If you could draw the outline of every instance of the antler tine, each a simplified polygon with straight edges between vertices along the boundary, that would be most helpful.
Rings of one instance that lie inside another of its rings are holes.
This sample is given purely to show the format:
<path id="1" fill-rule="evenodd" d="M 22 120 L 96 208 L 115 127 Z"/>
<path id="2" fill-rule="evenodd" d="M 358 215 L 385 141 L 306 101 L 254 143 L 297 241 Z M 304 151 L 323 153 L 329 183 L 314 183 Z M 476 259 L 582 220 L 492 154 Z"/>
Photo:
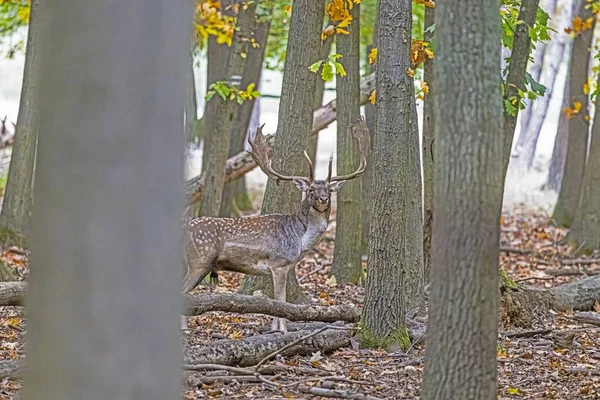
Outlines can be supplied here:
<path id="1" fill-rule="evenodd" d="M 328 175 L 326 181 L 329 182 L 330 182 L 332 174 L 332 169 L 333 157 L 333 153 L 331 153 L 328 163 Z"/>
<path id="2" fill-rule="evenodd" d="M 290 176 L 281 174 L 274 170 L 271 165 L 272 150 L 267 142 L 267 138 L 262 132 L 263 124 L 257 128 L 254 139 L 253 141 L 249 136 L 248 141 L 252 149 L 249 153 L 257 164 L 266 175 L 271 179 L 289 181 L 296 179 L 300 179 L 308 182 L 310 180 L 306 177 L 300 176 Z"/>
<path id="3" fill-rule="evenodd" d="M 311 183 L 314 179 L 314 169 L 312 161 L 306 151 L 304 151 L 304 155 L 306 159 L 309 166 L 309 176 Z"/>
<path id="4" fill-rule="evenodd" d="M 360 154 L 360 163 L 358 169 L 354 172 L 347 175 L 331 177 L 329 180 L 331 182 L 347 180 L 353 179 L 363 174 L 367 165 L 367 159 L 369 155 L 370 143 L 370 138 L 369 131 L 364 118 L 361 116 L 355 124 L 351 125 L 347 130 L 351 131 L 358 143 Z M 330 165 L 330 172 L 331 170 L 331 163 Z"/>

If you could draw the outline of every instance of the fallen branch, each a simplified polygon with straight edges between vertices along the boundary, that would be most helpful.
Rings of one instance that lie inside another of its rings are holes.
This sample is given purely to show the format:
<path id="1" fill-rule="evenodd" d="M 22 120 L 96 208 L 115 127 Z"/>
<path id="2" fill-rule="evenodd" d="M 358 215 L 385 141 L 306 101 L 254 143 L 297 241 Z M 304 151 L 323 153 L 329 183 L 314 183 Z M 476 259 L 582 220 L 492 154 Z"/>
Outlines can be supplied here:
<path id="1" fill-rule="evenodd" d="M 338 398 L 354 400 L 382 400 L 384 399 L 367 394 L 365 394 L 348 390 L 340 390 L 323 388 L 319 387 L 299 386 L 298 389 L 301 392 L 311 394 L 318 396 L 334 398 Z"/>
<path id="2" fill-rule="evenodd" d="M 509 331 L 501 332 L 499 336 L 506 338 L 528 338 L 533 337 L 537 335 L 547 334 L 552 332 L 552 329 L 536 329 L 538 330 L 516 331 Z"/>
<path id="3" fill-rule="evenodd" d="M 253 159 L 247 152 L 244 151 L 228 159 L 226 164 L 225 183 L 230 182 L 246 174 L 257 166 Z M 312 134 L 315 135 L 320 131 L 337 119 L 337 107 L 335 99 L 313 112 L 313 119 Z M 202 198 L 202 192 L 204 184 L 204 175 L 202 174 L 187 181 L 185 190 L 186 200 L 188 206 L 198 201 Z M 360 86 L 360 105 L 367 103 L 370 95 L 375 88 L 375 74 L 371 74 L 363 79 Z M 273 147 L 275 140 L 274 135 L 266 135 L 269 146 Z"/>
<path id="4" fill-rule="evenodd" d="M 285 318 L 291 321 L 312 321 L 333 322 L 337 321 L 358 322 L 360 318 L 360 313 L 358 309 L 350 306 L 341 305 L 329 306 L 307 305 L 298 305 L 262 297 L 245 295 L 234 293 L 213 293 L 193 296 L 186 296 L 187 306 L 186 315 L 199 315 L 207 312 L 214 311 L 264 314 L 281 318 Z"/>
<path id="5" fill-rule="evenodd" d="M 561 263 L 564 265 L 583 265 L 600 264 L 600 259 L 569 259 L 567 260 L 563 260 Z"/>
<path id="6" fill-rule="evenodd" d="M 512 253 L 516 254 L 527 255 L 535 253 L 534 251 L 526 249 L 522 249 L 513 247 L 500 247 L 499 251 L 501 252 L 508 253 Z"/>
<path id="7" fill-rule="evenodd" d="M 329 353 L 337 349 L 349 346 L 351 336 L 347 330 L 329 329 L 302 340 L 302 342 L 288 347 L 284 351 L 279 350 L 312 332 L 301 331 L 284 334 L 259 335 L 239 340 L 224 340 L 206 344 L 186 347 L 182 361 L 187 364 L 215 364 L 245 367 L 259 364 L 263 359 L 276 351 L 280 351 L 283 356 L 299 355 L 308 355 L 318 351 Z"/>
<path id="8" fill-rule="evenodd" d="M 2 282 L 0 285 L 0 306 L 23 306 L 23 301 L 24 295 L 26 291 L 27 285 L 25 282 Z"/>
<path id="9" fill-rule="evenodd" d="M 600 326 L 600 314 L 599 314 L 595 312 L 578 312 L 573 314 L 572 319 L 582 323 L 590 324 L 591 325 Z"/>

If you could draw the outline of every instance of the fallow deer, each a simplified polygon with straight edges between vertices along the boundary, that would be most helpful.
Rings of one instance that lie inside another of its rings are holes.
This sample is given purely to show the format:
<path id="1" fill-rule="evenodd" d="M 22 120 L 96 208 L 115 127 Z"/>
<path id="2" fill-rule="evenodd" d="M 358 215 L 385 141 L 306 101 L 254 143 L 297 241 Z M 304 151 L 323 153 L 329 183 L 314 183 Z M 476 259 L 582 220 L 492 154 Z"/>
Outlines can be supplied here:
<path id="1" fill-rule="evenodd" d="M 278 181 L 292 181 L 303 194 L 303 199 L 297 212 L 293 214 L 271 214 L 238 218 L 199 217 L 187 221 L 187 233 L 185 237 L 185 257 L 187 272 L 183 280 L 183 293 L 189 293 L 209 274 L 214 278 L 218 270 L 231 271 L 253 275 L 272 275 L 274 287 L 274 299 L 286 302 L 286 275 L 322 238 L 327 228 L 331 209 L 331 194 L 339 189 L 345 181 L 362 176 L 367 163 L 370 139 L 368 129 L 362 117 L 357 123 L 349 127 L 359 146 L 360 152 L 360 161 L 358 169 L 351 174 L 340 176 L 332 176 L 333 153 L 329 159 L 328 174 L 326 180 L 315 180 L 313 164 L 308 154 L 304 152 L 309 168 L 309 176 L 288 176 L 275 171 L 271 165 L 272 152 L 262 132 L 262 126 L 257 129 L 254 140 L 247 139 L 252 149 L 249 152 L 256 163 L 269 178 Z M 271 330 L 287 331 L 286 319 L 274 317 Z M 187 327 L 186 320 L 182 316 L 182 330 Z"/>

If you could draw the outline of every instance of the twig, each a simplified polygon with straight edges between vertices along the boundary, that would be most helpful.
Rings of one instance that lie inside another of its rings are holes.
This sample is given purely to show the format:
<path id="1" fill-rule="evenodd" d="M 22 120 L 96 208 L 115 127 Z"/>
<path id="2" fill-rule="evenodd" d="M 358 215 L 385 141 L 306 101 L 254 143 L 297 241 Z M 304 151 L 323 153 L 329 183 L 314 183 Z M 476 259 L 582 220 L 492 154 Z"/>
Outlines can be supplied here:
<path id="1" fill-rule="evenodd" d="M 578 312 L 573 315 L 572 319 L 582 323 L 584 323 L 596 326 L 600 326 L 600 314 L 593 312 Z"/>
<path id="2" fill-rule="evenodd" d="M 327 266 L 330 266 L 331 264 L 332 263 L 323 262 L 320 266 L 309 272 L 299 278 L 298 279 L 299 284 L 301 282 L 308 277 L 322 270 Z"/>
<path id="3" fill-rule="evenodd" d="M 531 277 L 514 280 L 514 282 L 521 282 L 533 280 L 551 280 L 555 279 L 555 276 L 551 276 L 553 277 Z"/>
<path id="4" fill-rule="evenodd" d="M 577 264 L 585 265 L 596 264 L 600 264 L 600 259 L 583 259 L 579 258 L 577 259 L 563 260 L 560 264 L 567 265 L 579 265 Z"/>
<path id="5" fill-rule="evenodd" d="M 298 389 L 301 392 L 311 394 L 318 396 L 326 397 L 347 399 L 354 400 L 383 400 L 383 399 L 368 394 L 364 394 L 359 392 L 353 392 L 349 390 L 341 390 L 329 389 L 318 387 L 299 386 Z"/>
<path id="6" fill-rule="evenodd" d="M 231 372 L 242 375 L 253 375 L 257 374 L 257 373 L 248 369 L 241 368 L 223 365 L 213 364 L 183 364 L 182 369 L 191 371 L 214 370 L 219 370 L 224 371 Z"/>
<path id="7" fill-rule="evenodd" d="M 550 329 L 545 328 L 547 329 L 530 330 L 517 332 L 513 331 L 501 332 L 500 335 L 501 337 L 510 338 L 529 338 L 538 335 L 551 333 L 554 330 Z"/>
<path id="8" fill-rule="evenodd" d="M 534 251 L 527 249 L 523 249 L 512 247 L 500 247 L 499 251 L 501 252 L 508 253 L 512 253 L 516 254 L 527 255 L 535 253 Z"/>
<path id="9" fill-rule="evenodd" d="M 254 369 L 257 373 L 261 366 L 266 362 L 277 355 L 289 348 L 299 343 L 324 331 L 329 329 L 344 330 L 351 330 L 355 328 L 349 327 L 343 327 L 337 326 L 329 325 L 303 336 L 296 340 L 271 353 L 265 357 L 258 363 Z"/>

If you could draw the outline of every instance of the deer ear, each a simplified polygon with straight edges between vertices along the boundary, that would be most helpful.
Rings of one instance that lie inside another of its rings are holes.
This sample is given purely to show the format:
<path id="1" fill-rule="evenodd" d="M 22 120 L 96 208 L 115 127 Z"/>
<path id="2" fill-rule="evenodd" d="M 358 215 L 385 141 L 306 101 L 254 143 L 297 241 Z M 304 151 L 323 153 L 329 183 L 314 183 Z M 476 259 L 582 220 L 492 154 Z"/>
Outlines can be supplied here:
<path id="1" fill-rule="evenodd" d="M 343 185 L 346 182 L 344 181 L 335 181 L 337 182 L 330 183 L 329 188 L 330 192 L 335 192 L 339 190 Z"/>
<path id="2" fill-rule="evenodd" d="M 308 191 L 309 187 L 309 184 L 305 181 L 301 179 L 295 178 L 294 177 L 293 182 L 300 191 L 304 192 Z"/>

